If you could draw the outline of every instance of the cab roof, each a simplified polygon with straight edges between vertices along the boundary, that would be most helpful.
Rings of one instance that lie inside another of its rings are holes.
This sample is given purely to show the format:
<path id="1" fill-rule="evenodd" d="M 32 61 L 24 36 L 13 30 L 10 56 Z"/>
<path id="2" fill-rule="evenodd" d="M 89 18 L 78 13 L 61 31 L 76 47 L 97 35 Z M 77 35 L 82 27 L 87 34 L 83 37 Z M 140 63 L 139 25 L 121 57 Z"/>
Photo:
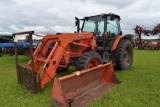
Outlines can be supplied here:
<path id="1" fill-rule="evenodd" d="M 101 14 L 92 16 L 88 16 L 84 17 L 84 19 L 92 17 L 101 16 L 102 17 L 106 16 L 110 16 L 114 15 L 116 19 L 117 18 L 120 19 L 120 16 L 116 14 L 110 13 L 107 14 L 103 13 Z"/>

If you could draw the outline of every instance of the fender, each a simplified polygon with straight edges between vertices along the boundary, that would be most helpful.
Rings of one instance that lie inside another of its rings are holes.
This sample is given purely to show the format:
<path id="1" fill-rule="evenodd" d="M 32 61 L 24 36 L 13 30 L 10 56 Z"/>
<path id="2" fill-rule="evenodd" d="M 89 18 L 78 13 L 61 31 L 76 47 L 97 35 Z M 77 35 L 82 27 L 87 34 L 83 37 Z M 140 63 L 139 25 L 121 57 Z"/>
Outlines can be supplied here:
<path id="1" fill-rule="evenodd" d="M 121 35 L 117 36 L 117 37 L 114 41 L 113 45 L 112 46 L 112 50 L 111 48 L 112 51 L 116 50 L 117 46 L 120 41 L 120 40 L 125 39 L 129 39 L 133 45 L 133 41 L 134 35 L 130 34 L 125 34 L 127 35 Z"/>

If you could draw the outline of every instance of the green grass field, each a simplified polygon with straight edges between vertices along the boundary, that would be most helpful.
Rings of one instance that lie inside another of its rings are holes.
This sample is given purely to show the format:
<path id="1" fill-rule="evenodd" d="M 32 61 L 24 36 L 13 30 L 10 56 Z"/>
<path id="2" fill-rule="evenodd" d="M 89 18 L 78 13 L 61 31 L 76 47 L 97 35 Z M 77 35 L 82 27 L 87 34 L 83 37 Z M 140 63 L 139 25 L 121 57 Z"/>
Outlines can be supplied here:
<path id="1" fill-rule="evenodd" d="M 116 73 L 118 77 L 122 82 L 121 84 L 116 86 L 114 89 L 107 93 L 102 97 L 96 100 L 92 103 L 87 106 L 92 107 L 159 107 L 160 99 L 160 51 L 154 50 L 139 50 L 135 49 L 134 52 L 134 58 L 132 68 L 124 71 L 123 72 L 117 71 Z M 3 55 L 3 57 L 0 57 L 0 106 L 3 107 L 50 107 L 51 105 L 51 93 L 52 89 L 53 81 L 49 82 L 46 86 L 41 93 L 36 94 L 32 94 L 28 91 L 26 87 L 21 85 L 17 84 L 17 77 L 15 65 L 15 58 L 12 56 L 7 55 Z M 24 56 L 20 56 L 20 63 L 25 64 L 28 60 L 28 58 Z M 57 77 L 71 73 L 71 71 L 74 71 L 74 68 L 70 68 L 70 71 L 67 71 L 65 74 L 61 73 L 56 75 Z"/>

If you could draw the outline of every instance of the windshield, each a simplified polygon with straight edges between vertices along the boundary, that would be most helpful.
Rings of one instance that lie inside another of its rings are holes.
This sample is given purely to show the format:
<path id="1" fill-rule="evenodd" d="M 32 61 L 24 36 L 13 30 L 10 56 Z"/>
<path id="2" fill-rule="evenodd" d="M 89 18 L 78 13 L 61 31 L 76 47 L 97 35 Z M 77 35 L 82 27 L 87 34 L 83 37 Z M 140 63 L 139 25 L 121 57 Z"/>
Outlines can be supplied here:
<path id="1" fill-rule="evenodd" d="M 104 31 L 104 18 L 103 18 L 99 16 L 95 17 L 93 17 L 85 19 L 84 25 L 83 26 L 82 31 L 86 31 L 93 32 L 98 35 L 102 35 L 102 34 Z"/>

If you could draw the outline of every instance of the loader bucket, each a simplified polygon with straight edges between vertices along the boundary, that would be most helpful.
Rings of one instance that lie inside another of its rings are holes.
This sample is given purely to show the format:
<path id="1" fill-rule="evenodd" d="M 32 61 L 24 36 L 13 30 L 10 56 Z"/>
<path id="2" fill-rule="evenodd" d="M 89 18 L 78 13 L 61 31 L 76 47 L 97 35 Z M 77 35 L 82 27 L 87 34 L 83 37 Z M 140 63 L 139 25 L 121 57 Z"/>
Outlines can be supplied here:
<path id="1" fill-rule="evenodd" d="M 116 85 L 114 84 L 116 84 L 120 83 L 115 74 L 113 67 L 110 63 L 106 63 L 108 64 L 100 65 L 98 65 L 100 66 L 85 70 L 81 72 L 79 71 L 75 72 L 72 74 L 59 78 L 55 78 L 54 81 L 54 85 L 52 91 L 52 95 L 51 97 L 53 106 L 58 107 L 80 107 L 85 106 L 96 98 L 101 97 L 104 93 L 108 91 Z"/>

